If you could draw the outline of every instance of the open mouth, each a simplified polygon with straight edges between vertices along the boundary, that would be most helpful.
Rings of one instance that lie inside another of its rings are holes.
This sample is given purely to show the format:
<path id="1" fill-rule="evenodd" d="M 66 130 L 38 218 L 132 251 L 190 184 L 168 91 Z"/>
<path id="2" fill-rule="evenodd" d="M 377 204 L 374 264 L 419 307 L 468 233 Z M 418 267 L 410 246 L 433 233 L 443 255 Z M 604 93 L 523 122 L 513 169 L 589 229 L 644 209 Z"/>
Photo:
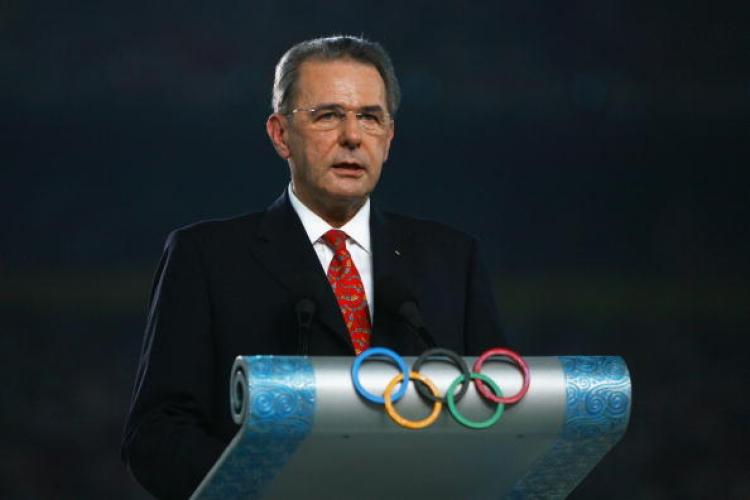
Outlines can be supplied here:
<path id="1" fill-rule="evenodd" d="M 353 172 L 364 171 L 365 169 L 364 167 L 356 163 L 350 162 L 343 162 L 332 165 L 334 166 L 332 167 L 338 171 L 349 172 Z"/>

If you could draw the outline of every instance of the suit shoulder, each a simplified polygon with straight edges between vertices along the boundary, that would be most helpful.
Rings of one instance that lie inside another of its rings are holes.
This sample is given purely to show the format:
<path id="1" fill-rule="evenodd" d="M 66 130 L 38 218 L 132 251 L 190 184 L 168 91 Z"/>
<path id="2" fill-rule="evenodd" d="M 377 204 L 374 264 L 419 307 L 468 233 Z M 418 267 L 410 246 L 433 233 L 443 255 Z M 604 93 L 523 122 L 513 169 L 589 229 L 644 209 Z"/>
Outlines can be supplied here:
<path id="1" fill-rule="evenodd" d="M 167 245 L 188 239 L 199 244 L 215 241 L 219 242 L 227 240 L 236 240 L 239 238 L 244 238 L 256 232 L 260 220 L 264 212 L 259 211 L 223 218 L 211 219 L 198 221 L 175 229 L 170 232 L 167 239 Z"/>
<path id="2" fill-rule="evenodd" d="M 429 219 L 425 219 L 407 215 L 385 212 L 384 215 L 386 219 L 406 232 L 411 233 L 412 237 L 423 238 L 435 238 L 439 240 L 461 241 L 467 243 L 473 242 L 476 238 L 472 235 L 447 224 Z"/>

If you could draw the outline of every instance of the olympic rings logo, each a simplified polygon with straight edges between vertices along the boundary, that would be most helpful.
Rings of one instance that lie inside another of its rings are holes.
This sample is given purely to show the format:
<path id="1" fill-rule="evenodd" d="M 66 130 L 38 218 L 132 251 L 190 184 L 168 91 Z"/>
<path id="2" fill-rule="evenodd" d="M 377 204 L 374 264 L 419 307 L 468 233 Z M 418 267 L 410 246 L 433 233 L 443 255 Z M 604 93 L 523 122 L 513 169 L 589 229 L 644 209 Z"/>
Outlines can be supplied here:
<path id="1" fill-rule="evenodd" d="M 411 429 L 421 429 L 430 426 L 437 420 L 444 405 L 447 405 L 451 414 L 457 422 L 471 429 L 484 429 L 490 427 L 499 421 L 503 414 L 505 406 L 517 403 L 525 396 L 529 389 L 530 377 L 528 365 L 522 357 L 510 349 L 502 348 L 493 348 L 486 351 L 477 358 L 470 371 L 462 357 L 453 351 L 441 348 L 429 349 L 419 356 L 410 370 L 401 356 L 391 349 L 380 347 L 374 347 L 364 351 L 357 356 L 352 365 L 351 373 L 353 384 L 357 393 L 366 400 L 378 404 L 383 404 L 387 413 L 392 420 L 403 427 Z M 359 374 L 362 363 L 373 356 L 383 356 L 396 363 L 400 371 L 386 386 L 382 396 L 375 395 L 365 389 L 360 383 Z M 519 368 L 523 378 L 522 387 L 515 395 L 506 397 L 494 380 L 480 372 L 486 360 L 495 356 L 504 356 L 511 359 Z M 462 373 L 450 384 L 445 396 L 441 396 L 435 384 L 419 372 L 420 367 L 432 357 L 447 357 Z M 397 413 L 394 404 L 405 395 L 409 380 L 414 380 L 416 389 L 421 396 L 433 403 L 432 413 L 422 420 L 408 420 Z M 475 384 L 476 389 L 483 398 L 497 404 L 497 408 L 491 417 L 484 421 L 470 420 L 459 412 L 456 404 L 465 394 L 471 382 Z M 400 383 L 400 387 L 394 394 L 395 386 Z"/>

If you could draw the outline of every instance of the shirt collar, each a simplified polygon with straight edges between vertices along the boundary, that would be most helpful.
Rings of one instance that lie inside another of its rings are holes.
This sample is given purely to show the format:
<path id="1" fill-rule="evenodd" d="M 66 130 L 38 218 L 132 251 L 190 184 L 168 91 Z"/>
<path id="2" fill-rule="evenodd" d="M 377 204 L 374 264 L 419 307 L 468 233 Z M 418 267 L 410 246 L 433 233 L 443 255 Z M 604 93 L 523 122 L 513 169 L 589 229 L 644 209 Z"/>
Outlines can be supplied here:
<path id="1" fill-rule="evenodd" d="M 297 214 L 312 244 L 316 242 L 328 231 L 335 228 L 331 227 L 328 223 L 306 206 L 296 195 L 291 182 L 288 186 L 288 192 L 291 205 Z M 350 239 L 369 254 L 371 253 L 370 230 L 369 224 L 370 216 L 370 203 L 369 196 L 365 203 L 351 219 L 339 229 L 345 232 Z"/>

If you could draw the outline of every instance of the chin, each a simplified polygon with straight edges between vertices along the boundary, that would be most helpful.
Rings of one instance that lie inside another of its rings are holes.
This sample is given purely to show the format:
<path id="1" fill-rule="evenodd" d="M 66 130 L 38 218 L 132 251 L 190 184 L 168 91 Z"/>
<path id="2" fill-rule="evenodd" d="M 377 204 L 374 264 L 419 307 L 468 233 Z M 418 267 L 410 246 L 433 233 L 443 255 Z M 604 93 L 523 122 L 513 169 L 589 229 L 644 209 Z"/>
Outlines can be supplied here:
<path id="1" fill-rule="evenodd" d="M 362 200 L 369 195 L 369 191 L 334 191 L 328 193 L 329 197 L 334 200 L 344 203 L 349 203 Z"/>
<path id="2" fill-rule="evenodd" d="M 340 184 L 333 186 L 329 189 L 326 189 L 327 194 L 332 198 L 344 201 L 346 200 L 351 201 L 361 199 L 367 197 L 372 190 L 369 186 L 361 185 L 363 184 L 352 185 L 348 183 L 344 185 Z"/>

